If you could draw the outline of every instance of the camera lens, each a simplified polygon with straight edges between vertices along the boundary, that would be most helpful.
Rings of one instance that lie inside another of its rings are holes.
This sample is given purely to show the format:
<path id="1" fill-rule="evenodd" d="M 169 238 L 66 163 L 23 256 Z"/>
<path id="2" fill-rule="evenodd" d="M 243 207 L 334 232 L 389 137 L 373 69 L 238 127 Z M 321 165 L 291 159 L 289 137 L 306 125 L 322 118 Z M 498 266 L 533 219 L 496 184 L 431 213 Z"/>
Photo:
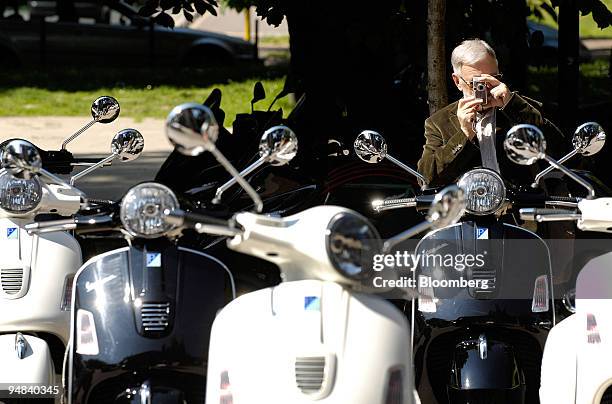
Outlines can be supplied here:
<path id="1" fill-rule="evenodd" d="M 486 87 L 484 83 L 478 83 L 476 86 L 477 91 L 485 91 Z"/>

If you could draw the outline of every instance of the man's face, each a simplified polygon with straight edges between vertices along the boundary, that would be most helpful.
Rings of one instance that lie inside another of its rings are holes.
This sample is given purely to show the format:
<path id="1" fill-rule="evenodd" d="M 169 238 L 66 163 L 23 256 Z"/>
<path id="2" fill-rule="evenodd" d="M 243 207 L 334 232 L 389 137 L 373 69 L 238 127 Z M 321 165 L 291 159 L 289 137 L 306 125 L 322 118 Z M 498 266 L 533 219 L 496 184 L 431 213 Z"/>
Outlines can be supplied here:
<path id="1" fill-rule="evenodd" d="M 475 76 L 479 76 L 483 74 L 494 75 L 498 75 L 498 67 L 495 59 L 491 56 L 487 56 L 487 57 L 478 62 L 477 62 L 472 65 L 462 65 L 460 74 L 453 73 L 452 76 L 456 86 L 462 91 L 464 97 L 470 97 L 474 95 L 473 89 L 471 88 L 472 80 Z"/>

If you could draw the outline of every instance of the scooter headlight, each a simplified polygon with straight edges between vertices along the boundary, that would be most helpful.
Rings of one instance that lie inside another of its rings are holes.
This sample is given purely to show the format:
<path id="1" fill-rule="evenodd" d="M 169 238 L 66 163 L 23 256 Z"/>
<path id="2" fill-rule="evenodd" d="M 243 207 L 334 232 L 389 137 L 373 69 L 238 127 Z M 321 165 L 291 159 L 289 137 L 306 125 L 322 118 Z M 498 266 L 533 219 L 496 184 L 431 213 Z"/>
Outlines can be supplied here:
<path id="1" fill-rule="evenodd" d="M 173 192 L 166 186 L 156 183 L 149 182 L 138 185 L 130 189 L 123 199 L 120 210 L 120 219 L 127 232 L 136 237 L 151 238 L 159 237 L 174 228 L 174 225 L 168 224 L 163 217 L 163 213 L 166 208 L 172 211 L 179 208 L 179 204 L 177 199 Z"/>
<path id="2" fill-rule="evenodd" d="M 328 226 L 326 234 L 326 243 L 328 255 L 335 269 L 344 276 L 356 280 L 367 278 L 367 268 L 363 265 L 371 261 L 371 257 L 379 252 L 381 248 L 381 242 L 379 234 L 373 225 L 365 217 L 353 212 L 342 212 L 333 217 Z"/>
<path id="3" fill-rule="evenodd" d="M 23 179 L 14 177 L 5 170 L 0 171 L 0 207 L 4 210 L 11 213 L 22 214 L 29 212 L 35 209 L 41 201 L 43 193 L 40 181 L 36 176 L 29 179 Z"/>
<path id="4" fill-rule="evenodd" d="M 461 177 L 457 185 L 465 190 L 468 201 L 466 211 L 475 215 L 486 215 L 494 213 L 500 208 L 506 197 L 506 189 L 502 179 L 496 172 L 488 169 L 476 169 L 468 172 Z"/>

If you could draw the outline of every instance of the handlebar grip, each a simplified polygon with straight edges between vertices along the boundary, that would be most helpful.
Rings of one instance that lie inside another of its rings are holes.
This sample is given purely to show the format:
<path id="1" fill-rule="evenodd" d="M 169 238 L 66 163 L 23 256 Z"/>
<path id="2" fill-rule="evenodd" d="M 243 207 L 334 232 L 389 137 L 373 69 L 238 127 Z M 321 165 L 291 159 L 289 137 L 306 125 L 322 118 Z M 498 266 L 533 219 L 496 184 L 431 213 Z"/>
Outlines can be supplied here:
<path id="1" fill-rule="evenodd" d="M 576 220 L 581 218 L 581 214 L 575 210 L 563 209 L 530 208 L 520 209 L 520 217 L 522 220 L 529 221 L 545 222 L 546 221 L 571 221 Z"/>
<path id="2" fill-rule="evenodd" d="M 232 237 L 240 233 L 240 231 L 231 225 L 227 221 L 196 213 L 183 211 L 179 209 L 172 211 L 166 209 L 164 212 L 166 222 L 170 223 L 177 226 L 186 226 L 194 229 L 199 233 L 203 233 L 222 236 L 228 236 Z"/>
<path id="3" fill-rule="evenodd" d="M 192 212 L 188 212 L 178 209 L 172 211 L 165 211 L 165 220 L 169 223 L 179 226 L 185 225 L 189 227 L 193 227 L 199 224 L 206 224 L 229 227 L 228 221 L 205 215 Z"/>
<path id="4" fill-rule="evenodd" d="M 383 200 L 376 200 L 372 201 L 372 207 L 376 212 L 380 212 L 388 210 L 410 207 L 415 207 L 417 204 L 416 198 L 388 198 Z"/>
<path id="5" fill-rule="evenodd" d="M 554 201 L 567 202 L 576 203 L 580 202 L 581 198 L 572 197 L 562 196 L 548 196 L 548 199 L 552 200 L 550 201 Z"/>
<path id="6" fill-rule="evenodd" d="M 72 230 L 76 228 L 77 224 L 74 218 L 69 218 L 71 219 L 51 220 L 52 221 L 37 222 L 25 225 L 25 228 L 29 234 L 38 234 L 51 232 Z"/>

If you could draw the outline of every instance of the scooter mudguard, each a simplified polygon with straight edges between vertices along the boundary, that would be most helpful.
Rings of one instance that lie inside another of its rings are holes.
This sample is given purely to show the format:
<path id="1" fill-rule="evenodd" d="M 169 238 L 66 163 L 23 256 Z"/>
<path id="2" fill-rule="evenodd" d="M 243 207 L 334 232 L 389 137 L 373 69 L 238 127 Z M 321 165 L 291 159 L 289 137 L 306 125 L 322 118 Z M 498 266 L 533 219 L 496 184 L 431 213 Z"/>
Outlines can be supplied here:
<path id="1" fill-rule="evenodd" d="M 480 402 L 483 397 L 487 397 L 492 402 L 502 402 L 523 403 L 525 399 L 525 384 L 524 375 L 518 363 L 513 347 L 501 341 L 488 339 L 484 333 L 475 338 L 463 341 L 456 345 L 452 362 L 450 382 L 448 386 L 449 401 L 453 403 L 470 403 L 475 401 Z"/>
<path id="2" fill-rule="evenodd" d="M 43 386 L 50 386 L 54 384 L 54 367 L 50 351 L 48 346 L 44 340 L 30 335 L 14 334 L 5 334 L 0 336 L 0 383 L 7 384 L 15 384 L 34 383 Z"/>
<path id="3" fill-rule="evenodd" d="M 409 327 L 404 315 L 388 302 L 375 296 L 353 293 L 334 283 L 310 280 L 288 282 L 241 296 L 224 308 L 215 319 L 211 333 L 206 403 L 230 402 L 234 404 L 265 403 L 269 404 L 302 403 L 340 404 L 413 403 L 415 399 L 409 340 Z"/>
<path id="4" fill-rule="evenodd" d="M 75 279 L 73 295 L 72 336 L 68 375 L 69 403 L 129 403 L 133 402 L 162 403 L 202 403 L 206 384 L 206 369 L 210 328 L 217 312 L 233 297 L 234 288 L 232 275 L 222 262 L 201 252 L 178 247 L 164 239 L 143 242 L 94 257 L 80 269 Z"/>

